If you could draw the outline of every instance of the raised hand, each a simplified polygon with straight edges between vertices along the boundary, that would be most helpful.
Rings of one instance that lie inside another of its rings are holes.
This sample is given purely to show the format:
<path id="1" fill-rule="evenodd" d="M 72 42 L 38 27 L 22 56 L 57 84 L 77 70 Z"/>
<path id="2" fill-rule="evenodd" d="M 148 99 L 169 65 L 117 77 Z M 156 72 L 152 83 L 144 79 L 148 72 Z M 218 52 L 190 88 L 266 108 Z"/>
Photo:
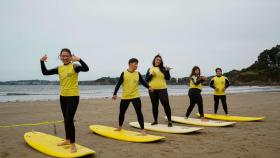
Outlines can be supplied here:
<path id="1" fill-rule="evenodd" d="M 47 57 L 46 53 L 43 57 L 42 56 L 40 60 L 46 62 L 48 57 Z"/>
<path id="2" fill-rule="evenodd" d="M 166 66 L 165 68 L 168 72 L 169 71 L 174 68 Z"/>
<path id="3" fill-rule="evenodd" d="M 80 61 L 80 57 L 78 57 L 74 55 L 73 54 L 71 58 L 72 62 Z"/>

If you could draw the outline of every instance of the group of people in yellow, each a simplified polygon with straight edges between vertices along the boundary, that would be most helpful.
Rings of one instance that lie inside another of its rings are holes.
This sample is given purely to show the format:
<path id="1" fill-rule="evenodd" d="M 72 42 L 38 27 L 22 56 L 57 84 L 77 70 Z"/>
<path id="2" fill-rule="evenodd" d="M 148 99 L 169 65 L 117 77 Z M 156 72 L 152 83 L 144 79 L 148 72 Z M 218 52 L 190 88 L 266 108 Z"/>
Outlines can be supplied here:
<path id="1" fill-rule="evenodd" d="M 122 94 L 120 103 L 119 122 L 119 126 L 116 131 L 122 130 L 122 126 L 125 118 L 125 113 L 131 101 L 136 111 L 138 121 L 141 128 L 140 132 L 144 135 L 146 134 L 144 127 L 144 118 L 141 109 L 141 101 L 139 93 L 139 82 L 149 90 L 149 94 L 152 105 L 152 109 L 154 120 L 150 125 L 154 125 L 158 124 L 158 110 L 159 102 L 161 102 L 168 120 L 168 127 L 172 127 L 171 114 L 171 109 L 170 107 L 166 80 L 170 80 L 170 72 L 171 68 L 164 66 L 162 58 L 160 55 L 156 55 L 153 60 L 152 65 L 148 70 L 144 81 L 141 74 L 137 71 L 138 61 L 136 58 L 131 58 L 128 62 L 128 69 L 122 72 L 114 91 L 112 99 L 117 100 L 117 93 L 121 85 L 122 87 Z M 60 58 L 63 64 L 52 69 L 47 69 L 45 63 L 48 57 L 45 54 L 40 60 L 41 68 L 43 75 L 49 75 L 58 74 L 60 82 L 60 102 L 62 113 L 63 113 L 66 138 L 64 142 L 58 144 L 58 146 L 68 145 L 71 144 L 71 152 L 76 152 L 77 150 L 75 143 L 75 133 L 74 118 L 79 102 L 78 75 L 79 72 L 87 72 L 89 69 L 85 62 L 80 58 L 73 55 L 69 49 L 65 48 L 60 51 Z M 194 107 L 197 103 L 201 118 L 204 119 L 203 108 L 203 102 L 201 94 L 202 88 L 202 83 L 209 78 L 200 75 L 200 68 L 196 66 L 192 70 L 190 77 L 189 75 L 190 86 L 188 94 L 190 101 L 190 103 L 186 113 L 186 119 L 188 118 Z M 219 102 L 221 100 L 225 113 L 227 114 L 226 93 L 225 94 L 226 89 L 229 85 L 228 79 L 222 75 L 222 68 L 216 68 L 216 76 L 210 81 L 210 85 L 214 90 L 214 112 L 217 113 Z M 80 64 L 73 63 L 78 61 Z"/>

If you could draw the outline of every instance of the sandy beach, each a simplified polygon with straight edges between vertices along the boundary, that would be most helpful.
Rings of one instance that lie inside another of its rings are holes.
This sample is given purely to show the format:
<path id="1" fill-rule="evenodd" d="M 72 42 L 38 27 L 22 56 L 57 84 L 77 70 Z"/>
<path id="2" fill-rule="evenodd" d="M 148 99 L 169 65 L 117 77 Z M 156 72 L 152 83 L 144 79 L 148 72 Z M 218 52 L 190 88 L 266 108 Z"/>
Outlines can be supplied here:
<path id="1" fill-rule="evenodd" d="M 88 157 L 95 157 L 106 158 L 110 157 L 121 158 L 135 157 L 140 158 L 187 157 L 204 157 L 215 158 L 219 157 L 236 158 L 251 158 L 258 157 L 263 158 L 267 157 L 274 158 L 278 158 L 280 153 L 280 120 L 279 116 L 280 108 L 280 92 L 269 93 L 254 93 L 232 94 L 227 95 L 230 114 L 244 116 L 264 116 L 267 118 L 262 122 L 255 122 L 239 123 L 232 127 L 221 128 L 211 127 L 206 127 L 201 132 L 190 134 L 168 134 L 148 131 L 149 134 L 167 136 L 165 141 L 150 143 L 134 143 L 115 140 L 103 137 L 90 132 L 88 126 L 92 124 L 99 124 L 117 127 L 117 122 L 120 98 L 114 102 L 110 99 L 93 99 L 81 100 L 75 117 L 76 123 L 76 139 L 77 143 L 83 145 L 96 151 L 96 154 Z M 0 103 L 0 125 L 7 125 L 62 120 L 62 115 L 58 101 L 37 101 L 33 102 L 14 102 Z M 54 125 L 41 125 L 39 126 L 14 127 L 8 128 L 0 128 L 0 157 L 4 158 L 17 157 L 35 158 L 48 156 L 41 153 L 31 148 L 23 141 L 23 133 L 33 130 L 51 134 L 54 134 Z M 173 115 L 184 116 L 189 101 L 187 96 L 170 96 L 170 101 Z M 149 98 L 142 96 L 142 108 L 146 122 L 152 122 L 151 104 Z M 130 130 L 137 131 L 139 130 L 128 126 L 128 122 L 136 120 L 136 116 L 133 106 L 130 106 L 126 114 L 126 118 L 124 128 Z M 204 95 L 204 107 L 205 113 L 213 113 L 213 95 Z M 64 138 L 64 128 L 63 124 L 57 124 L 57 136 Z M 162 106 L 160 106 L 159 123 L 166 123 L 164 119 L 164 112 Z M 218 111 L 221 115 L 223 111 L 221 104 Z M 174 123 L 175 125 L 192 126 L 188 125 Z M 197 112 L 197 107 L 195 107 L 193 113 Z"/>

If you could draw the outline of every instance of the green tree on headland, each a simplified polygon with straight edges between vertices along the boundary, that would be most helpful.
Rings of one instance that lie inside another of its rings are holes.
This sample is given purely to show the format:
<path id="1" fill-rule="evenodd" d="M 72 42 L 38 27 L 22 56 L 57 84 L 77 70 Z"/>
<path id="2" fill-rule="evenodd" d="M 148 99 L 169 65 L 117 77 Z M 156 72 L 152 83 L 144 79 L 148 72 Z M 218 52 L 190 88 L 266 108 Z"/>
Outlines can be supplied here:
<path id="1" fill-rule="evenodd" d="M 280 83 L 280 45 L 277 45 L 269 50 L 265 50 L 259 54 L 257 61 L 253 64 L 247 68 L 240 70 L 242 71 L 234 70 L 224 74 L 230 79 L 233 84 L 242 84 L 257 85 L 279 85 Z"/>

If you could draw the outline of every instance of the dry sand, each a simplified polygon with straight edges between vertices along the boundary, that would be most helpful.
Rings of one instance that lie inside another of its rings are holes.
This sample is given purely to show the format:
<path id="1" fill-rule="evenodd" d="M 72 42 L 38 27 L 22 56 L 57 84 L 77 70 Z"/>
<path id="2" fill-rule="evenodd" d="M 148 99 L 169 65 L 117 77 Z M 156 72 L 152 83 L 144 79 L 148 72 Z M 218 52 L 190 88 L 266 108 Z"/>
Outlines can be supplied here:
<path id="1" fill-rule="evenodd" d="M 114 102 L 110 99 L 95 99 L 81 100 L 75 117 L 76 121 L 76 142 L 94 150 L 98 153 L 90 157 L 111 158 L 109 157 L 120 158 L 130 157 L 145 158 L 156 158 L 177 157 L 181 158 L 192 157 L 200 157 L 218 158 L 222 157 L 233 158 L 247 158 L 261 157 L 278 158 L 280 154 L 280 114 L 280 92 L 274 93 L 255 93 L 231 94 L 227 95 L 230 114 L 244 116 L 264 116 L 267 118 L 262 122 L 255 122 L 239 123 L 232 127 L 221 128 L 213 127 L 207 127 L 199 133 L 187 134 L 171 134 L 152 132 L 148 131 L 149 134 L 167 136 L 166 140 L 161 142 L 147 143 L 134 143 L 115 140 L 103 137 L 90 132 L 88 126 L 92 124 L 99 124 L 117 127 L 117 122 L 119 106 L 119 99 Z M 18 102 L 0 103 L 0 125 L 6 125 L 26 123 L 33 123 L 47 121 L 62 120 L 62 115 L 58 101 L 37 101 L 35 102 Z M 23 133 L 33 130 L 53 134 L 54 130 L 53 125 L 40 125 L 42 126 L 4 128 L 0 128 L 0 157 L 26 157 L 30 158 L 49 157 L 31 148 L 23 141 Z M 184 116 L 189 101 L 187 96 L 170 96 L 170 100 L 173 115 Z M 152 122 L 151 104 L 149 98 L 142 96 L 142 105 L 145 121 Z M 124 128 L 131 130 L 137 131 L 139 130 L 128 126 L 128 122 L 136 120 L 136 116 L 133 106 L 130 106 L 126 114 L 126 118 Z M 205 112 L 213 113 L 213 95 L 203 95 Z M 57 126 L 57 135 L 64 138 L 64 126 L 61 124 Z M 164 119 L 164 112 L 162 106 L 160 106 L 159 123 L 166 123 Z M 224 113 L 221 104 L 219 108 L 219 113 Z M 197 112 L 197 107 L 195 107 L 193 113 Z M 173 125 L 184 125 L 178 123 Z"/>

